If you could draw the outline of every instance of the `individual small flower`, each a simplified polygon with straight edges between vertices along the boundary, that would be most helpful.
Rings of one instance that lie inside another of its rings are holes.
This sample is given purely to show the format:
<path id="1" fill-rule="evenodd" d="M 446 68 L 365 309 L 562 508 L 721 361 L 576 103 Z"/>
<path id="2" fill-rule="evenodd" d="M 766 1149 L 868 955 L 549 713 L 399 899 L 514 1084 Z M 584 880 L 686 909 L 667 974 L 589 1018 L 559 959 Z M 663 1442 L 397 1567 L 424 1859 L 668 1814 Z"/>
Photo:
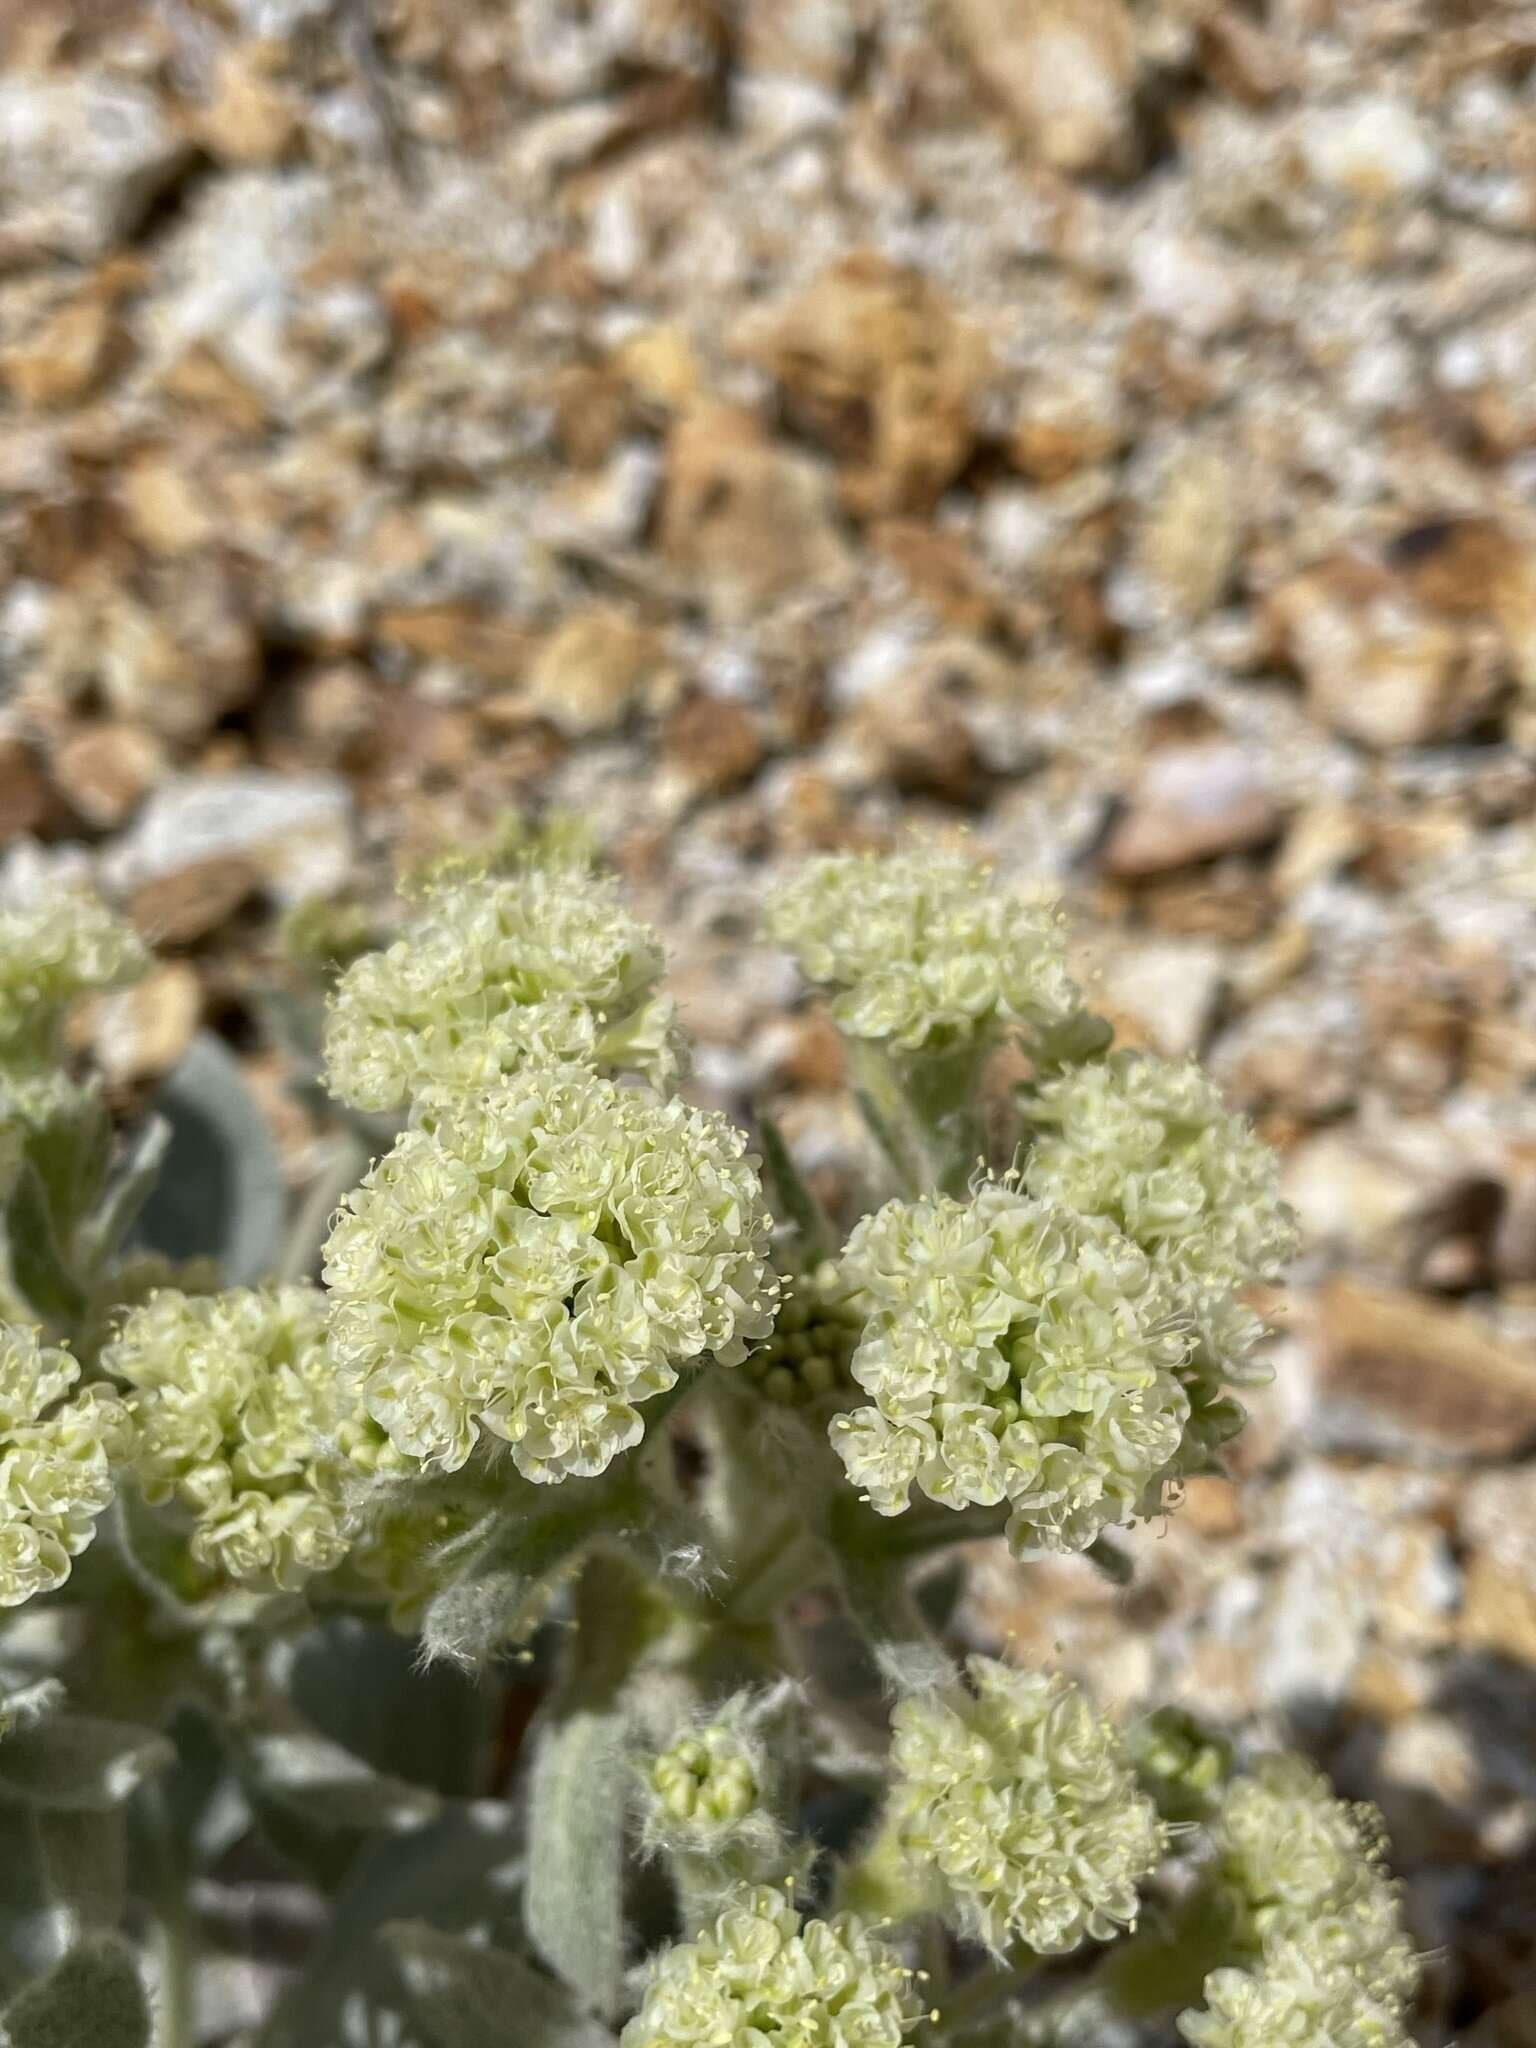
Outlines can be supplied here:
<path id="1" fill-rule="evenodd" d="M 1056 1030 L 1078 1011 L 1079 994 L 1066 969 L 1058 916 L 1000 889 L 984 863 L 967 855 L 925 851 L 902 855 L 836 854 L 810 861 L 781 885 L 770 900 L 764 921 L 768 935 L 793 955 L 808 979 L 833 991 L 832 1013 L 845 1033 L 910 1052 L 948 1048 L 959 1042 L 1019 1033 L 1028 1037 Z"/>
<path id="2" fill-rule="evenodd" d="M 65 1350 L 43 1345 L 34 1329 L 0 1325 L 0 1607 L 18 1606 L 38 1593 L 54 1590 L 68 1579 L 72 1559 L 86 1549 L 113 1495 L 112 1462 L 126 1453 L 128 1420 L 117 1400 L 93 1387 L 74 1393 L 80 1366 Z"/>
<path id="3" fill-rule="evenodd" d="M 1190 1406 L 1180 1378 L 1190 1347 L 1150 1258 L 1112 1228 L 1029 1199 L 1012 1187 L 990 1183 L 965 1203 L 950 1197 L 889 1204 L 856 1226 L 841 1260 L 845 1277 L 871 1304 L 851 1373 L 872 1404 L 833 1418 L 829 1433 L 849 1475 L 881 1515 L 901 1513 L 913 1487 L 949 1508 L 1010 1503 L 1009 1537 L 1016 1553 L 1082 1551 L 1107 1527 L 1157 1510 L 1167 1474 L 1177 1470 Z"/>
<path id="4" fill-rule="evenodd" d="M 622 2032 L 621 2048 L 862 2048 L 898 2048 L 922 2016 L 909 1970 L 893 1950 L 853 1914 L 803 1921 L 783 1890 L 764 1886 L 744 1889 L 721 1915 L 692 1941 L 672 1945 L 654 1963 L 642 2006 Z"/>
<path id="5" fill-rule="evenodd" d="M 665 1081 L 677 1065 L 672 1002 L 655 991 L 665 958 L 655 935 L 626 911 L 611 881 L 568 864 L 524 865 L 504 874 L 467 873 L 457 866 L 423 884 L 422 906 L 387 949 L 362 955 L 342 974 L 331 996 L 325 1039 L 327 1082 L 334 1095 L 362 1111 L 388 1111 L 429 1093 L 474 1093 L 526 1065 L 579 1061 Z"/>
<path id="6" fill-rule="evenodd" d="M 1205 2010 L 1182 2015 L 1179 2028 L 1194 2048 L 1268 2048 L 1268 2043 L 1339 2043 L 1341 2048 L 1393 2048 L 1409 2039 L 1404 2019 L 1418 1982 L 1418 1966 L 1403 1926 L 1398 1888 L 1384 1867 L 1384 1832 L 1376 1810 L 1339 1801 L 1322 1775 L 1297 1756 L 1273 1756 L 1231 1786 L 1212 1829 L 1218 1856 L 1212 1880 L 1236 1926 L 1246 1965 L 1213 1972 L 1204 1985 Z"/>
<path id="7" fill-rule="evenodd" d="M 1239 1289 L 1278 1278 L 1295 1249 L 1295 1222 L 1279 1194 L 1277 1156 L 1240 1117 L 1227 1110 L 1213 1082 L 1194 1061 L 1175 1062 L 1135 1051 L 1066 1070 L 1031 1097 L 1030 1116 L 1039 1130 L 1024 1178 L 1029 1193 L 1109 1221 L 1151 1256 L 1167 1277 L 1198 1336 L 1201 1359 L 1210 1379 L 1239 1382 L 1256 1377 L 1244 1359 L 1263 1329 L 1259 1319 L 1237 1299 Z"/>
<path id="8" fill-rule="evenodd" d="M 11 1067 L 40 1066 L 54 1058 L 59 1026 L 66 1011 L 79 998 L 133 981 L 145 973 L 149 958 L 133 927 L 110 910 L 90 889 L 76 884 L 52 884 L 23 899 L 0 904 L 0 1062 Z"/>
<path id="9" fill-rule="evenodd" d="M 1166 1836 L 1152 1801 L 1142 1792 L 1116 1732 L 1066 1678 L 1025 1672 L 980 1655 L 966 1664 L 967 1684 L 907 1697 L 893 1711 L 891 1826 L 908 1859 L 938 1869 L 967 1932 L 997 1952 L 1020 1940 L 1041 1955 L 1065 1954 L 1086 1939 L 1108 1939 L 1137 1920 L 1139 1887 L 1164 1854 Z"/>
<path id="10" fill-rule="evenodd" d="M 389 1448 L 336 1374 L 326 1351 L 325 1300 L 319 1289 L 307 1284 L 194 1296 L 164 1287 L 129 1312 L 102 1357 L 103 1368 L 130 1386 L 125 1402 L 136 1431 L 134 1475 L 151 1504 L 175 1499 L 192 1512 L 194 1525 L 189 1547 L 195 1561 L 234 1580 L 266 1582 L 290 1590 L 339 1563 L 348 1549 L 344 1488 L 349 1475 L 390 1463 Z"/>
<path id="11" fill-rule="evenodd" d="M 534 1481 L 596 1475 L 643 1434 L 639 1405 L 674 1386 L 684 1365 L 707 1354 L 731 1366 L 770 1328 L 778 1291 L 768 1265 L 769 1220 L 745 1136 L 722 1118 L 572 1066 L 524 1069 L 477 1097 L 427 1109 L 346 1200 L 324 1253 L 336 1363 L 400 1452 L 432 1469 L 458 1470 L 484 1430 L 510 1443 L 517 1468 Z"/>

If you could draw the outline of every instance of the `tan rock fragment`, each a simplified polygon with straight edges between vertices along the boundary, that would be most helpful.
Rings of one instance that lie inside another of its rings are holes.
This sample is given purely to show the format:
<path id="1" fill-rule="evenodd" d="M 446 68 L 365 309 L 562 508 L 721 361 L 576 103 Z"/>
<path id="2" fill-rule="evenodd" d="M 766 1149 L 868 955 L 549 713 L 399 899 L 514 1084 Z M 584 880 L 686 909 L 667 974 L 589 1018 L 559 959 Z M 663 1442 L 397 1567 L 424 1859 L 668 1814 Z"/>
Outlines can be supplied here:
<path id="1" fill-rule="evenodd" d="M 1246 850 L 1270 841 L 1279 829 L 1281 814 L 1251 753 L 1231 741 L 1212 739 L 1155 750 L 1141 765 L 1126 800 L 1126 808 L 1103 849 L 1102 864 L 1106 872 L 1120 879 L 1134 879 L 1175 870 L 1219 855 Z"/>
<path id="2" fill-rule="evenodd" d="M 948 0 L 948 13 L 975 70 L 1005 108 L 1027 148 L 1049 165 L 1067 171 L 1127 168 L 1134 155 L 1134 96 L 1137 74 L 1136 39 L 1131 17 L 1119 0 Z"/>
<path id="3" fill-rule="evenodd" d="M 1379 1452 L 1406 1452 L 1430 1462 L 1461 1462 L 1511 1458 L 1536 1443 L 1536 1363 L 1526 1351 L 1499 1341 L 1478 1319 L 1406 1293 L 1373 1290 L 1341 1278 L 1327 1285 L 1318 1301 L 1316 1331 L 1317 1425 L 1329 1441 Z"/>
<path id="4" fill-rule="evenodd" d="M 129 526 L 136 538 L 158 555 L 182 555 L 206 544 L 217 532 L 216 518 L 196 480 L 166 451 L 152 451 L 135 458 L 125 468 L 117 483 L 118 499 Z"/>
<path id="5" fill-rule="evenodd" d="M 272 74 L 279 52 L 256 44 L 230 46 L 222 53 L 215 70 L 212 94 L 192 123 L 193 132 L 211 155 L 228 164 L 251 165 L 277 162 L 286 152 L 297 129 L 297 110 L 292 96 Z"/>
<path id="6" fill-rule="evenodd" d="M 52 759 L 53 778 L 62 795 L 82 818 L 94 826 L 108 828 L 121 824 L 168 769 L 166 750 L 153 734 L 132 723 L 105 722 L 81 728 L 64 741 Z"/>
<path id="7" fill-rule="evenodd" d="M 90 1034 L 93 1053 L 106 1078 L 117 1086 L 130 1086 L 161 1077 L 177 1063 L 196 1031 L 202 1012 L 202 989 L 196 970 L 185 962 L 169 961 L 159 964 L 141 983 L 103 998 L 91 1007 Z"/>
<path id="8" fill-rule="evenodd" d="M 1527 691 L 1536 691 L 1536 536 L 1515 533 L 1492 517 L 1466 516 L 1427 521 L 1398 535 L 1389 558 L 1426 607 L 1448 618 L 1472 622 L 1491 621 L 1498 631 L 1516 681 Z"/>
<path id="9" fill-rule="evenodd" d="M 660 550 L 673 564 L 696 577 L 701 598 L 720 623 L 740 622 L 785 593 L 843 579 L 848 556 L 836 529 L 830 485 L 824 470 L 809 458 L 774 444 L 753 415 L 745 410 L 711 403 L 691 409 L 676 424 L 667 442 L 665 487 L 660 524 Z"/>
<path id="10" fill-rule="evenodd" d="M 378 613 L 373 625 L 374 638 L 382 644 L 400 648 L 423 660 L 440 661 L 462 669 L 484 682 L 504 684 L 520 680 L 526 669 L 532 649 L 531 635 L 523 628 L 473 605 L 448 602 L 387 608 Z"/>
<path id="11" fill-rule="evenodd" d="M 1283 648 L 1300 672 L 1317 715 L 1342 734 L 1376 749 L 1429 744 L 1447 739 L 1466 727 L 1486 706 L 1498 682 L 1487 661 L 1475 661 L 1465 633 L 1447 619 L 1431 615 L 1401 577 L 1358 556 L 1337 556 L 1285 583 L 1270 600 L 1270 615 Z"/>
<path id="12" fill-rule="evenodd" d="M 676 686 L 676 676 L 656 635 L 616 608 L 600 607 L 568 619 L 542 647 L 529 668 L 526 692 L 527 708 L 573 738 L 617 728 L 636 707 L 655 708 Z"/>
<path id="13" fill-rule="evenodd" d="M 117 331 L 112 304 L 105 296 L 82 292 L 62 305 L 30 333 L 0 353 L 0 378 L 15 401 L 25 406 L 52 407 L 74 404 L 88 395 L 106 373 Z"/>
<path id="14" fill-rule="evenodd" d="M 979 330 L 956 314 L 939 289 L 919 273 L 872 251 L 857 251 L 833 265 L 789 304 L 744 326 L 740 340 L 773 374 L 795 419 L 848 464 L 843 490 L 851 509 L 861 514 L 929 510 L 966 462 L 974 443 L 979 400 L 989 367 L 989 350 Z"/>
<path id="15" fill-rule="evenodd" d="M 758 721 L 746 705 L 701 693 L 682 703 L 669 719 L 663 735 L 663 753 L 675 777 L 693 795 L 721 795 L 751 779 L 764 759 L 764 742 Z"/>
<path id="16" fill-rule="evenodd" d="M 36 751 L 22 739 L 0 736 L 0 846 L 33 832 L 47 819 L 53 800 Z"/>
<path id="17" fill-rule="evenodd" d="M 1230 450 L 1211 440 L 1198 440 L 1175 451 L 1143 511 L 1134 542 L 1135 561 L 1163 607 L 1184 620 L 1197 620 L 1215 607 L 1222 598 L 1240 550 L 1245 522 L 1238 476 Z"/>
<path id="18" fill-rule="evenodd" d="M 142 884 L 129 899 L 128 908 L 131 919 L 151 944 L 170 946 L 191 944 L 216 930 L 258 890 L 261 877 L 250 861 L 238 855 L 220 855 L 196 862 Z"/>

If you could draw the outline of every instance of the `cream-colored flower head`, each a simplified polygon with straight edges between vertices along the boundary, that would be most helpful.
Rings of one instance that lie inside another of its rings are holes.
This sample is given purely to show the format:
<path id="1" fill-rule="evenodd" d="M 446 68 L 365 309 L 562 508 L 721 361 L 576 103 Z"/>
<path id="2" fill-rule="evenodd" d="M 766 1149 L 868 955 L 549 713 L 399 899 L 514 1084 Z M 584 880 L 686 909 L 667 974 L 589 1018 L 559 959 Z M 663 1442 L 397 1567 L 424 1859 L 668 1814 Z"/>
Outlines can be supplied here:
<path id="1" fill-rule="evenodd" d="M 998 887 L 985 864 L 971 856 L 928 851 L 901 855 L 837 854 L 810 861 L 778 888 L 766 908 L 765 927 L 770 937 L 793 955 L 807 978 L 833 992 L 833 1015 L 847 1034 L 913 1052 L 1016 1032 L 1028 1037 L 1063 1025 L 1078 1008 L 1079 994 L 1066 969 L 1058 917 Z"/>
<path id="2" fill-rule="evenodd" d="M 596 1475 L 643 1434 L 639 1405 L 672 1387 L 684 1365 L 707 1354 L 729 1366 L 771 1327 L 777 1289 L 767 1262 L 770 1221 L 744 1135 L 720 1116 L 572 1067 L 524 1069 L 478 1097 L 428 1108 L 346 1200 L 324 1254 L 334 1357 L 399 1451 L 431 1468 L 458 1469 L 484 1430 L 509 1442 L 519 1470 L 535 1481 Z"/>
<path id="3" fill-rule="evenodd" d="M 190 1551 L 199 1564 L 230 1578 L 292 1588 L 340 1563 L 348 1548 L 344 1488 L 349 1473 L 390 1462 L 388 1446 L 362 1413 L 353 1393 L 339 1381 L 326 1349 L 325 1300 L 319 1289 L 307 1284 L 194 1296 L 166 1287 L 130 1311 L 102 1358 L 103 1368 L 129 1385 L 126 1403 L 136 1430 L 135 1477 L 149 1502 L 176 1500 L 193 1513 Z"/>
<path id="4" fill-rule="evenodd" d="M 1083 1693 L 1063 1676 L 1028 1673 L 980 1655 L 966 1664 L 967 1682 L 900 1700 L 893 1715 L 891 1818 L 902 1851 L 920 1868 L 933 1867 L 944 1881 L 965 1931 L 1000 1952 L 1017 1940 L 1041 1954 L 1062 1955 L 1088 1939 L 1109 1939 L 1137 1920 L 1139 1887 L 1165 1853 L 1166 1833 L 1111 1724 L 1096 1713 Z"/>
<path id="5" fill-rule="evenodd" d="M 922 2016 L 909 1971 L 897 1954 L 854 1914 L 804 1922 L 782 1889 L 758 1887 L 743 1890 L 723 1913 L 693 1941 L 673 1945 L 656 1960 L 641 2008 L 621 2034 L 621 2048 L 841 2048 L 898 2048 Z"/>
<path id="6" fill-rule="evenodd" d="M 331 996 L 325 1043 L 327 1082 L 333 1094 L 360 1110 L 387 1111 L 426 1095 L 476 1092 L 526 1065 L 581 1061 L 612 1071 L 629 1070 L 664 1083 L 676 1067 L 672 1001 L 655 993 L 665 956 L 655 935 L 624 908 L 613 883 L 572 864 L 521 866 L 509 874 L 467 874 L 457 867 L 425 884 L 421 907 L 390 946 L 353 961 Z"/>
<path id="7" fill-rule="evenodd" d="M 108 908 L 90 889 L 77 885 L 55 884 L 17 901 L 0 902 L 0 1062 L 12 1067 L 44 1064 L 55 1056 L 58 1028 L 67 1009 L 81 997 L 135 980 L 146 971 L 149 957 L 133 928 Z"/>
<path id="8" fill-rule="evenodd" d="M 905 1509 L 912 1487 L 952 1508 L 1010 1503 L 1009 1537 L 1016 1553 L 1081 1551 L 1106 1527 L 1157 1509 L 1167 1473 L 1177 1469 L 1190 1408 L 1180 1377 L 1189 1348 L 1150 1258 L 1113 1229 L 1031 1200 L 1009 1186 L 988 1185 L 966 1203 L 949 1197 L 889 1204 L 857 1225 L 842 1256 L 845 1273 L 872 1306 L 851 1370 L 872 1404 L 834 1418 L 829 1433 L 850 1477 L 882 1515 Z"/>
<path id="9" fill-rule="evenodd" d="M 35 1330 L 14 1325 L 0 1326 L 0 1607 L 12 1607 L 66 1582 L 73 1559 L 88 1546 L 113 1495 L 112 1464 L 126 1452 L 128 1437 L 127 1419 L 119 1402 L 94 1387 L 73 1393 L 81 1368 L 66 1351 L 42 1345 Z"/>
<path id="10" fill-rule="evenodd" d="M 1406 2015 L 1418 1981 L 1418 1966 L 1403 1926 L 1399 1890 L 1384 1867 L 1384 1833 L 1376 1810 L 1337 1800 L 1322 1775 L 1300 1757 L 1275 1755 L 1231 1786 L 1213 1828 L 1218 1857 L 1214 1875 L 1247 1953 L 1247 1966 L 1214 1971 L 1204 1985 L 1205 2009 L 1183 2015 L 1179 2028 L 1194 2048 L 1269 2048 L 1270 2043 L 1340 2043 L 1342 2048 L 1396 2048 L 1407 2041 Z"/>
<path id="11" fill-rule="evenodd" d="M 1243 1119 L 1227 1110 L 1215 1085 L 1194 1061 L 1175 1062 L 1137 1051 L 1066 1070 L 1032 1097 L 1031 1116 L 1040 1129 L 1026 1172 L 1026 1188 L 1043 1199 L 1108 1219 L 1152 1256 L 1178 1290 L 1181 1308 L 1190 1317 L 1210 1372 L 1229 1380 L 1241 1380 L 1245 1357 L 1263 1326 L 1235 1297 L 1238 1289 L 1278 1278 L 1295 1249 L 1294 1220 L 1279 1194 L 1278 1158 Z"/>

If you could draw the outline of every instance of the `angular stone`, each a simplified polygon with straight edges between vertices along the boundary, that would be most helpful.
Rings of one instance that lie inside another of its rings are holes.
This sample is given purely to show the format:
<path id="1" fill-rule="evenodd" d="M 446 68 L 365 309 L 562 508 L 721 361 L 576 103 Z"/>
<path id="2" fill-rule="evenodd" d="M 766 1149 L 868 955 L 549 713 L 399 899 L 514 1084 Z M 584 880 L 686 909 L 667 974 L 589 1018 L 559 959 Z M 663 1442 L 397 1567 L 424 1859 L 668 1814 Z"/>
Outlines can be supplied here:
<path id="1" fill-rule="evenodd" d="M 1126 801 L 1126 809 L 1111 833 L 1101 858 L 1105 872 L 1120 879 L 1134 879 L 1167 872 L 1219 855 L 1251 849 L 1273 839 L 1282 820 L 1278 805 L 1263 781 L 1260 765 L 1250 752 L 1236 743 L 1214 739 L 1156 750 L 1142 763 Z"/>
<path id="2" fill-rule="evenodd" d="M 972 64 L 1010 116 L 1026 146 L 1050 166 L 1067 171 L 1127 168 L 1134 155 L 1134 97 L 1138 59 L 1133 23 L 1121 0 L 949 0 L 949 12 Z"/>
<path id="3" fill-rule="evenodd" d="M 573 738 L 614 729 L 637 707 L 655 708 L 676 689 L 676 676 L 656 635 L 616 608 L 602 607 L 569 618 L 537 653 L 529 669 L 525 698 L 528 709 Z"/>
<path id="4" fill-rule="evenodd" d="M 1500 1341 L 1477 1318 L 1408 1294 L 1367 1288 L 1345 1278 L 1325 1286 L 1316 1307 L 1314 1431 L 1324 1442 L 1383 1455 L 1407 1455 L 1427 1463 L 1464 1463 L 1512 1458 L 1536 1445 L 1536 1361 L 1524 1350 Z"/>
<path id="5" fill-rule="evenodd" d="M 132 233 L 157 195 L 186 161 L 190 142 L 170 124 L 153 94 L 124 80 L 84 71 L 72 76 L 19 72 L 0 80 L 0 245 L 89 261 L 100 256 Z"/>

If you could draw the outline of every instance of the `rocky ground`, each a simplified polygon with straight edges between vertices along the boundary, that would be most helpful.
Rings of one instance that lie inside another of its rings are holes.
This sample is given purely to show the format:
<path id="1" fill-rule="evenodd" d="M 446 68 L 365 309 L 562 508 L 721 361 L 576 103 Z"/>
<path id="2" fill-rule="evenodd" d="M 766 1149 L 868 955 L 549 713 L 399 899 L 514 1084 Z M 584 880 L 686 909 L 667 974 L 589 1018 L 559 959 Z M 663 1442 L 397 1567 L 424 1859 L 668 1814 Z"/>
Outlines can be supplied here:
<path id="1" fill-rule="evenodd" d="M 733 1102 L 768 1091 L 811 1168 L 835 1176 L 853 1141 L 832 1036 L 750 934 L 766 876 L 804 851 L 963 831 L 1073 913 L 1098 1002 L 1144 1043 L 1201 1054 L 1283 1150 L 1311 1249 L 1278 1313 L 1277 1380 L 1231 1482 L 1208 1480 L 1145 1538 L 1129 1594 L 1078 1568 L 986 1566 L 976 1620 L 1089 1670 L 1111 1699 L 1173 1696 L 1304 1739 L 1387 1812 L 1432 1967 L 1425 2042 L 1528 2048 L 1536 2020 L 1536 1119 L 1536 13 L 1498 0 L 383 0 L 33 0 L 0 18 L 0 812 L 8 868 L 87 861 L 163 948 L 166 965 L 94 1019 L 97 1055 L 124 1091 L 153 1084 L 204 1022 L 226 1033 L 270 1106 L 296 1186 L 314 1177 L 320 1140 L 250 995 L 283 908 L 310 895 L 382 894 L 391 867 L 444 840 L 485 836 L 509 806 L 581 813 L 669 938 L 704 1089 Z"/>

